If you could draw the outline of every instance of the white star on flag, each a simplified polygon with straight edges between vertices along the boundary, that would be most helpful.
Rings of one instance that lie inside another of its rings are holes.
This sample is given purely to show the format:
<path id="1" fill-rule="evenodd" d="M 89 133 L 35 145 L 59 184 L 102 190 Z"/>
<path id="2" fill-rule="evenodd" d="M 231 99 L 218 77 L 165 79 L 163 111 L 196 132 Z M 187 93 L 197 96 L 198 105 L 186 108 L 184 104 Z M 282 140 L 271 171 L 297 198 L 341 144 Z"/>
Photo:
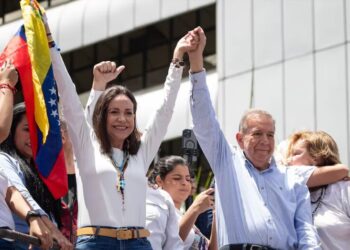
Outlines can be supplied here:
<path id="1" fill-rule="evenodd" d="M 57 110 L 52 110 L 51 116 L 55 117 L 59 115 L 58 114 Z"/>
<path id="2" fill-rule="evenodd" d="M 54 99 L 50 98 L 49 105 L 50 103 L 51 107 L 55 105 L 56 105 L 56 101 Z"/>
<path id="3" fill-rule="evenodd" d="M 56 89 L 53 87 L 50 89 L 49 90 L 51 94 L 52 95 L 56 95 Z"/>

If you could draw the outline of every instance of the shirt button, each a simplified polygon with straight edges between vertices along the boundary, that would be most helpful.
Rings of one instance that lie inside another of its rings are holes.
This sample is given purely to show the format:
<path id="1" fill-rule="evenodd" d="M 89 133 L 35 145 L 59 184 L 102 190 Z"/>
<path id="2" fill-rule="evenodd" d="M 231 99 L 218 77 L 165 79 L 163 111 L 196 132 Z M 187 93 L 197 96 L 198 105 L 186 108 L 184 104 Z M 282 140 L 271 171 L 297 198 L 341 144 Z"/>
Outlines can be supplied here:
<path id="1" fill-rule="evenodd" d="M 281 187 L 278 188 L 281 190 L 283 190 L 283 188 Z"/>
<path id="2" fill-rule="evenodd" d="M 194 80 L 194 83 L 197 83 L 197 80 Z"/>
<path id="3" fill-rule="evenodd" d="M 261 190 L 264 190 L 264 187 L 261 187 Z"/>
<path id="4" fill-rule="evenodd" d="M 272 237 L 269 237 L 269 240 L 272 240 Z"/>

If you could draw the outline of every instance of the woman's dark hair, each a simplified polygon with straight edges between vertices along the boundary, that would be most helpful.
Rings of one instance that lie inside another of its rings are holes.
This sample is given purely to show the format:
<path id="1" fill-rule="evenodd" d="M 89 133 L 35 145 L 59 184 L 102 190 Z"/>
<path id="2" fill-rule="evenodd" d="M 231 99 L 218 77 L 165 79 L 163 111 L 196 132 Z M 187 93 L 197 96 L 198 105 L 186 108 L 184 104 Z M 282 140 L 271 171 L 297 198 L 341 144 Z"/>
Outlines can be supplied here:
<path id="1" fill-rule="evenodd" d="M 137 103 L 135 98 L 133 94 L 125 87 L 118 85 L 109 88 L 105 90 L 99 98 L 96 104 L 92 119 L 93 127 L 97 138 L 100 144 L 100 148 L 102 153 L 106 154 L 110 154 L 112 146 L 107 133 L 106 123 L 107 123 L 108 108 L 110 103 L 116 96 L 120 95 L 124 95 L 128 97 L 131 101 L 133 103 L 134 121 L 135 126 L 132 132 L 124 142 L 123 147 L 123 151 L 127 152 L 131 155 L 135 155 L 137 153 L 140 146 L 140 142 L 141 134 L 138 130 L 136 126 L 136 119 Z"/>
<path id="2" fill-rule="evenodd" d="M 61 226 L 60 211 L 60 200 L 55 200 L 54 198 L 46 186 L 40 178 L 38 172 L 34 163 L 33 159 L 28 160 L 18 151 L 15 145 L 15 132 L 19 122 L 23 119 L 26 114 L 26 109 L 24 103 L 19 103 L 14 107 L 13 112 L 13 119 L 10 131 L 9 137 L 0 145 L 0 149 L 11 156 L 17 160 L 21 169 L 24 174 L 25 181 L 26 187 L 30 193 L 33 198 L 48 215 L 52 215 L 59 227 Z"/>
<path id="3" fill-rule="evenodd" d="M 153 169 L 150 174 L 148 179 L 149 183 L 154 184 L 156 184 L 156 177 L 159 176 L 163 181 L 169 173 L 174 170 L 174 168 L 178 165 L 184 165 L 188 167 L 189 166 L 186 160 L 183 158 L 179 156 L 171 155 L 173 156 L 167 156 L 160 159 L 155 164 Z"/>

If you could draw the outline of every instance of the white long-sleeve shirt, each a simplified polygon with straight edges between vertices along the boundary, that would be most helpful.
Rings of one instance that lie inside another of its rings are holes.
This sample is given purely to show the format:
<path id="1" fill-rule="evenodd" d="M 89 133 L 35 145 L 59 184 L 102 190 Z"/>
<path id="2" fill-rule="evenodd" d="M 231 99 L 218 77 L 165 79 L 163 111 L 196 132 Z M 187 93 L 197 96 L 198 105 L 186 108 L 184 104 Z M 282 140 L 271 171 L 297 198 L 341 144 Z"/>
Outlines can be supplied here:
<path id="1" fill-rule="evenodd" d="M 70 135 L 77 162 L 78 168 L 76 173 L 79 211 L 78 212 L 78 228 L 91 225 L 98 226 L 121 227 L 131 226 L 144 227 L 145 225 L 146 189 L 147 185 L 146 172 L 158 149 L 165 134 L 173 112 L 176 98 L 179 88 L 183 69 L 175 67 L 171 64 L 164 86 L 164 99 L 155 115 L 151 117 L 150 121 L 141 139 L 141 144 L 138 153 L 130 157 L 125 174 L 126 185 L 125 190 L 125 210 L 122 209 L 122 198 L 120 192 L 116 190 L 117 176 L 117 172 L 108 156 L 101 154 L 99 144 L 95 138 L 93 131 L 84 115 L 84 111 L 79 99 L 74 85 L 65 67 L 61 57 L 56 48 L 51 48 L 51 55 L 55 79 L 56 79 L 65 117 L 67 121 L 69 135 Z M 113 156 L 116 161 L 120 162 L 118 158 L 122 158 L 123 152 L 118 149 L 113 149 Z"/>
<path id="2" fill-rule="evenodd" d="M 178 219 L 175 206 L 171 197 L 166 191 L 159 189 L 154 189 L 149 187 L 147 188 L 146 203 L 146 228 L 150 231 L 151 235 L 148 238 L 152 246 L 153 250 L 183 250 L 184 248 L 183 243 L 179 235 L 179 230 Z"/>
<path id="3" fill-rule="evenodd" d="M 216 118 L 215 111 L 212 105 L 204 71 L 194 74 L 190 74 L 191 87 L 190 94 L 191 111 L 193 119 L 195 135 L 215 175 L 215 200 L 217 224 L 217 230 L 219 247 L 229 244 L 247 243 L 265 245 L 277 249 L 319 249 L 317 232 L 312 224 L 311 208 L 308 190 L 304 183 L 300 183 L 300 178 L 294 170 L 277 165 L 272 157 L 270 165 L 265 171 L 258 171 L 245 156 L 243 152 L 230 146 L 225 137 Z"/>

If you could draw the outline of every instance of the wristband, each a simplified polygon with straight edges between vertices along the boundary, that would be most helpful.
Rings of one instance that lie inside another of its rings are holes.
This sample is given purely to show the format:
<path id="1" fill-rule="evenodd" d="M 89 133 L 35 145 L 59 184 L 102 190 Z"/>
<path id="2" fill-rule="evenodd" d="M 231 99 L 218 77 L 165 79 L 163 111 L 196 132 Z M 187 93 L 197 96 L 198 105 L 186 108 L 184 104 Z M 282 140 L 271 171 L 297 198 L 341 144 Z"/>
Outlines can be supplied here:
<path id="1" fill-rule="evenodd" d="M 176 68 L 179 68 L 184 66 L 185 65 L 184 61 L 179 61 L 181 60 L 177 58 L 173 58 L 171 62 L 175 65 Z"/>
<path id="2" fill-rule="evenodd" d="M 41 214 L 37 211 L 33 210 L 29 210 L 31 211 L 28 211 L 26 216 L 25 219 L 28 225 L 30 224 L 29 219 L 33 217 L 41 217 Z"/>
<path id="3" fill-rule="evenodd" d="M 55 42 L 52 40 L 48 42 L 49 49 L 50 48 L 56 47 L 55 46 Z"/>
<path id="4" fill-rule="evenodd" d="M 6 83 L 0 83 L 0 89 L 6 88 L 11 90 L 14 95 L 17 91 L 17 89 L 9 84 L 10 83 L 4 82 Z"/>

